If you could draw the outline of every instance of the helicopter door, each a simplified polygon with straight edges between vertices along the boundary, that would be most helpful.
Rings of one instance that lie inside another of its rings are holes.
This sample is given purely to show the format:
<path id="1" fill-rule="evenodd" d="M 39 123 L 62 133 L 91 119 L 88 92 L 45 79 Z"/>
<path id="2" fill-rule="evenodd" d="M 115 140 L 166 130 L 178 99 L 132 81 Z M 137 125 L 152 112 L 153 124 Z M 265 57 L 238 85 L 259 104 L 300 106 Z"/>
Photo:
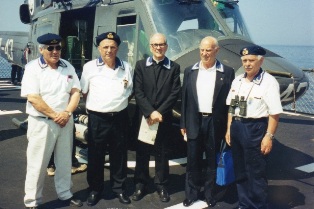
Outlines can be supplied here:
<path id="1" fill-rule="evenodd" d="M 128 16 L 123 16 L 117 17 L 117 33 L 119 36 L 121 40 L 121 45 L 119 46 L 118 57 L 121 59 L 126 61 L 133 66 L 135 65 L 135 55 L 136 35 L 136 15 L 126 15 Z"/>
<path id="2" fill-rule="evenodd" d="M 60 13 L 56 13 L 52 14 L 49 14 L 42 17 L 38 18 L 38 20 L 33 22 L 31 30 L 30 38 L 30 42 L 28 43 L 28 47 L 30 51 L 28 55 L 28 59 L 31 60 L 36 58 L 40 56 L 39 50 L 38 49 L 38 45 L 37 38 L 42 35 L 48 33 L 52 33 L 59 34 L 60 19 L 61 15 Z"/>

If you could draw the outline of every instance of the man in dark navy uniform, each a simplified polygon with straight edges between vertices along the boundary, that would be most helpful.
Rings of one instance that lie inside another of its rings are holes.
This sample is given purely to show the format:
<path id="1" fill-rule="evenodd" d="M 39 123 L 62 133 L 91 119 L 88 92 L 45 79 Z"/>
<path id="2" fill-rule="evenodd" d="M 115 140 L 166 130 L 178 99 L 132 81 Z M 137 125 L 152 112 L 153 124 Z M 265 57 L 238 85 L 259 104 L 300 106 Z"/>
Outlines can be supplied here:
<path id="1" fill-rule="evenodd" d="M 200 47 L 200 55 L 201 61 L 185 69 L 182 91 L 182 96 L 181 119 L 180 125 L 182 134 L 187 138 L 187 146 L 188 150 L 187 157 L 187 163 L 185 189 L 186 199 L 182 202 L 185 207 L 192 205 L 194 201 L 198 200 L 201 187 L 204 186 L 204 193 L 206 201 L 209 207 L 214 207 L 218 198 L 216 194 L 217 188 L 215 183 L 216 175 L 216 155 L 220 148 L 221 142 L 226 134 L 228 106 L 225 103 L 234 76 L 234 70 L 227 66 L 222 65 L 216 58 L 219 48 L 218 41 L 214 38 L 209 36 L 201 40 Z M 203 168 L 206 172 L 205 184 L 201 182 Z M 205 152 L 206 159 L 204 169 L 203 166 L 203 152 Z"/>
<path id="2" fill-rule="evenodd" d="M 21 80 L 22 76 L 22 72 L 23 68 L 13 63 L 12 62 L 11 78 L 11 83 L 15 85 L 20 85 Z"/>
<path id="3" fill-rule="evenodd" d="M 280 100 L 279 85 L 275 78 L 261 68 L 266 51 L 262 47 L 256 46 L 244 47 L 240 52 L 241 58 L 245 73 L 240 75 L 234 79 L 227 100 L 227 105 L 229 105 L 228 128 L 226 136 L 226 141 L 232 148 L 236 180 L 239 202 L 238 209 L 268 209 L 267 196 L 266 157 L 272 149 L 272 143 L 279 119 L 279 114 L 283 111 Z"/>

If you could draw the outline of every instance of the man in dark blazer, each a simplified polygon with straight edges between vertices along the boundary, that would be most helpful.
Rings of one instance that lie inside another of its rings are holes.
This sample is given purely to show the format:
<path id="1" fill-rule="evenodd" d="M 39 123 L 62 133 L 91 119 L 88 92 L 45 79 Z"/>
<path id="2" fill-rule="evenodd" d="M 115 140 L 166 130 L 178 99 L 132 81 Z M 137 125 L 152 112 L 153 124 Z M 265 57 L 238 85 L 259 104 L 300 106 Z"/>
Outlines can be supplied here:
<path id="1" fill-rule="evenodd" d="M 225 105 L 227 96 L 234 78 L 234 71 L 231 67 L 224 66 L 215 58 L 219 50 L 218 41 L 214 38 L 209 36 L 202 39 L 200 46 L 200 55 L 201 61 L 185 69 L 182 91 L 182 96 L 181 119 L 180 123 L 181 131 L 187 141 L 187 165 L 185 189 L 186 198 L 182 204 L 187 207 L 193 204 L 199 197 L 200 188 L 204 185 L 204 196 L 209 207 L 214 207 L 216 203 L 215 195 L 216 163 L 216 153 L 219 151 L 221 142 L 225 137 L 227 126 L 228 105 Z M 202 178 L 203 152 L 205 152 L 206 159 L 205 164 L 205 184 L 202 183 Z"/>
<path id="2" fill-rule="evenodd" d="M 180 81 L 180 66 L 176 63 L 168 59 L 165 55 L 168 46 L 167 45 L 166 37 L 162 34 L 156 33 L 150 39 L 150 50 L 153 56 L 147 58 L 147 59 L 138 61 L 135 66 L 134 83 L 134 90 L 136 102 L 139 109 L 139 120 L 144 116 L 149 126 L 159 122 L 159 124 L 154 145 L 147 144 L 138 140 L 137 142 L 136 155 L 136 164 L 134 180 L 135 180 L 136 188 L 132 198 L 135 201 L 142 199 L 146 191 L 145 187 L 150 179 L 149 174 L 149 164 L 150 154 L 154 152 L 155 158 L 155 177 L 154 182 L 156 185 L 161 202 L 168 202 L 170 199 L 166 186 L 168 180 L 169 172 L 168 153 L 169 131 L 171 130 L 172 116 L 172 109 L 176 102 L 181 88 Z"/>

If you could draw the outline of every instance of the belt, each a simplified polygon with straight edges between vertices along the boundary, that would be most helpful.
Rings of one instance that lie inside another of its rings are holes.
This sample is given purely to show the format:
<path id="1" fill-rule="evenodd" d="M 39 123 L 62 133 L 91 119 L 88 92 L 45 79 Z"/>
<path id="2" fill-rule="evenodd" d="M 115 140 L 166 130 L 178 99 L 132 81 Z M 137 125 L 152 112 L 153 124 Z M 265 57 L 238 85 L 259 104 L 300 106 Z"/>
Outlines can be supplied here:
<path id="1" fill-rule="evenodd" d="M 249 122 L 267 122 L 267 118 L 266 117 L 258 118 L 246 118 L 235 116 L 234 115 L 233 120 L 237 121 L 246 122 L 244 123 Z"/>
<path id="2" fill-rule="evenodd" d="M 199 114 L 203 117 L 207 117 L 212 116 L 212 113 L 199 112 Z"/>
<path id="3" fill-rule="evenodd" d="M 88 112 L 96 115 L 103 116 L 107 116 L 111 117 L 115 116 L 121 112 L 98 112 L 90 110 L 88 110 Z"/>
<path id="4" fill-rule="evenodd" d="M 43 116 L 34 116 L 36 117 L 45 119 L 50 120 L 52 120 L 52 118 Z"/>

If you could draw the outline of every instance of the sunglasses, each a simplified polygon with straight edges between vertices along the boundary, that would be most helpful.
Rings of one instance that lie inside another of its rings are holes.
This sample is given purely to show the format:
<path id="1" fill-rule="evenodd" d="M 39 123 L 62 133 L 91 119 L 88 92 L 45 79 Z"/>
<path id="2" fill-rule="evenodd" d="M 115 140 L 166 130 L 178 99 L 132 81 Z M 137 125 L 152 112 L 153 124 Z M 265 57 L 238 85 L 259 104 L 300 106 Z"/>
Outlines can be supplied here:
<path id="1" fill-rule="evenodd" d="M 46 47 L 47 50 L 51 52 L 51 51 L 55 50 L 58 51 L 59 51 L 63 48 L 59 45 L 55 46 L 50 46 Z"/>

